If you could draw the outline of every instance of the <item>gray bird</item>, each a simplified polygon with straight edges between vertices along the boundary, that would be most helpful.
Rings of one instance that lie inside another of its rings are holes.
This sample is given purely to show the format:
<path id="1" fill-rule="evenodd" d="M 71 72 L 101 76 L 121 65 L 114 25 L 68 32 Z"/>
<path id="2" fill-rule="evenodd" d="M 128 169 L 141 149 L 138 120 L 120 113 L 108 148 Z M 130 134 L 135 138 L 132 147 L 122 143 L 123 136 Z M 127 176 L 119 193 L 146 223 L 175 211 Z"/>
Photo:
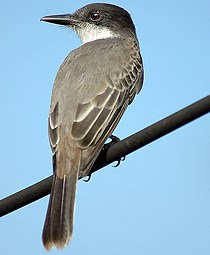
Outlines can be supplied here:
<path id="1" fill-rule="evenodd" d="M 49 138 L 53 156 L 53 166 L 54 172 L 52 188 L 42 237 L 45 248 L 49 250 L 53 247 L 62 248 L 68 244 L 72 236 L 76 186 L 78 178 L 88 176 L 91 169 L 106 140 L 112 133 L 122 116 L 125 110 L 141 89 L 143 81 L 143 66 L 137 37 L 134 24 L 128 12 L 122 8 L 114 5 L 101 3 L 97 3 L 87 5 L 72 14 L 47 16 L 40 20 L 69 27 L 76 31 L 82 42 L 82 46 L 72 51 L 65 59 L 60 67 L 55 80 L 52 95 L 49 116 Z"/>

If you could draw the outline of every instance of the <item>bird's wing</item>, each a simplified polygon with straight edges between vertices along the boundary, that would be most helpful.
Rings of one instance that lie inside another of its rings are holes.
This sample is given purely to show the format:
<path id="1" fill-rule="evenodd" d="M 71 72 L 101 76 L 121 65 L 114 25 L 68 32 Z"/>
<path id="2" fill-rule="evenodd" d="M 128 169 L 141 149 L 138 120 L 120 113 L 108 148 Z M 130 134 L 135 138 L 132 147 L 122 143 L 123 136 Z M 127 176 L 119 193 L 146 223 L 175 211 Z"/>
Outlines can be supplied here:
<path id="1" fill-rule="evenodd" d="M 100 141 L 104 141 L 111 127 L 116 125 L 112 124 L 119 121 L 118 120 L 121 115 L 121 111 L 132 101 L 136 93 L 138 93 L 142 84 L 143 70 L 138 45 L 133 42 L 133 45 L 129 45 L 130 56 L 125 56 L 125 61 L 122 55 L 119 63 L 119 67 L 113 58 L 112 60 L 117 66 L 103 77 L 101 83 L 104 83 L 103 87 L 103 91 L 100 91 L 100 95 L 96 93 L 93 97 L 78 104 L 76 114 L 71 132 L 72 137 L 80 148 L 84 149 L 95 146 Z M 92 89 L 100 85 L 102 84 L 95 84 Z"/>
<path id="2" fill-rule="evenodd" d="M 105 87 L 103 85 L 104 91 L 97 94 L 88 101 L 86 100 L 78 105 L 75 118 L 72 126 L 71 135 L 78 147 L 82 149 L 82 157 L 80 169 L 80 174 L 84 176 L 87 175 L 92 165 L 96 159 L 105 141 L 112 133 L 122 116 L 126 108 L 132 101 L 134 97 L 141 89 L 143 81 L 143 67 L 138 45 L 134 42 L 128 46 L 132 48 L 128 62 L 127 55 L 126 58 L 121 67 L 116 67 L 104 77 Z"/>

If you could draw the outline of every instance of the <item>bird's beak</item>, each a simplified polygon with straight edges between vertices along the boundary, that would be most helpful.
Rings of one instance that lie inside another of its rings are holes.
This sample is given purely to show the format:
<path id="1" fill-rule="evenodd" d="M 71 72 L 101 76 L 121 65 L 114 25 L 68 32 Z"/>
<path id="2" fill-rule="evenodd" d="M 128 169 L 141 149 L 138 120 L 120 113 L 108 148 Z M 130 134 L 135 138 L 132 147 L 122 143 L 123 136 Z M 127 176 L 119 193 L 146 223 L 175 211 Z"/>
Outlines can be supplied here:
<path id="1" fill-rule="evenodd" d="M 52 23 L 60 25 L 67 25 L 72 26 L 77 24 L 78 23 L 78 19 L 77 21 L 72 14 L 66 14 L 62 15 L 56 15 L 46 16 L 41 18 L 41 21 Z"/>

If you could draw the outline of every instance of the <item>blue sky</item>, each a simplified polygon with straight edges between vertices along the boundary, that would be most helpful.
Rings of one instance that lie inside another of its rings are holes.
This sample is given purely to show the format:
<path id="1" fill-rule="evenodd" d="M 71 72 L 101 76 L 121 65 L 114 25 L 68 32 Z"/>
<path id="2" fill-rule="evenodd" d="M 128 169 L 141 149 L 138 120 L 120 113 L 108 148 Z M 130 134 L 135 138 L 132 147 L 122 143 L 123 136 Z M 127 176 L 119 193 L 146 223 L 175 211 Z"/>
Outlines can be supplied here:
<path id="1" fill-rule="evenodd" d="M 210 161 L 209 157 L 210 139 L 209 131 L 210 123 L 210 115 L 201 118 L 130 155 L 126 159 L 118 168 L 108 167 L 94 174 L 90 182 L 79 181 L 77 196 L 74 239 L 62 253 L 76 255 L 111 254 L 174 255 L 199 254 L 206 255 L 210 253 Z M 0 196 L 5 197 L 50 175 L 52 171 L 51 164 L 51 154 L 48 142 L 47 129 L 47 119 L 52 86 L 57 70 L 68 52 L 79 46 L 80 42 L 73 32 L 67 29 L 40 22 L 42 16 L 53 14 L 69 13 L 93 1 L 41 0 L 33 1 L 10 0 L 1 2 L 0 71 L 1 146 L 0 151 L 1 163 Z M 165 1 L 143 0 L 116 1 L 111 2 L 127 9 L 131 14 L 135 23 L 141 47 L 145 70 L 145 81 L 142 91 L 129 108 L 114 133 L 121 138 L 125 137 L 196 101 L 210 93 L 209 61 L 210 57 L 210 21 L 209 17 L 210 1 L 178 0 Z M 48 201 L 47 197 L 25 207 L 1 219 L 0 228 L 0 254 L 46 254 L 41 242 L 41 234 Z M 58 250 L 53 250 L 50 254 L 60 254 Z"/>

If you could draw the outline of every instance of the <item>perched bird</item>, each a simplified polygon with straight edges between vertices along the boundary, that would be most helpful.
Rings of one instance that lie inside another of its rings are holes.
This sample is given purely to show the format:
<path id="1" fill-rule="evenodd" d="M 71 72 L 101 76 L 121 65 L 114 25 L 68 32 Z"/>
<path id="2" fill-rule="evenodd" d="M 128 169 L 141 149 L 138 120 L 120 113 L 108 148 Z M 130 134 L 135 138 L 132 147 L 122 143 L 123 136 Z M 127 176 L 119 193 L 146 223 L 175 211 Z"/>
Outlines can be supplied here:
<path id="1" fill-rule="evenodd" d="M 42 237 L 44 246 L 48 250 L 55 246 L 60 249 L 67 245 L 72 237 L 74 209 L 76 188 L 78 178 L 88 176 L 91 169 L 106 140 L 112 133 L 122 116 L 125 110 L 141 89 L 143 81 L 143 66 L 137 37 L 134 24 L 128 12 L 122 8 L 114 5 L 101 3 L 94 3 L 83 7 L 72 14 L 62 15 L 55 15 L 43 17 L 42 21 L 63 25 L 71 28 L 76 31 L 82 42 L 82 46 L 72 51 L 65 59 L 60 67 L 55 80 L 53 89 L 49 114 L 49 138 L 53 156 L 53 166 L 54 172 L 52 188 Z"/>

